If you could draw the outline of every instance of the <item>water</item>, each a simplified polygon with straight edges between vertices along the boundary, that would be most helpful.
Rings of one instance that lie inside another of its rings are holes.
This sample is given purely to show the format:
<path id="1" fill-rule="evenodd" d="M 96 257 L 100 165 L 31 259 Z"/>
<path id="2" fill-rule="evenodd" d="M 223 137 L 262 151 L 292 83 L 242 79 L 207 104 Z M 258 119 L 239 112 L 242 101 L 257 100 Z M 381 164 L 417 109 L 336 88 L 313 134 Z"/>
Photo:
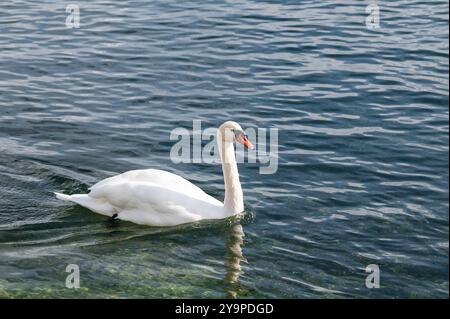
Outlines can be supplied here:
<path id="1" fill-rule="evenodd" d="M 0 297 L 111 297 L 366 298 L 448 298 L 448 196 L 448 1 L 380 1 L 380 28 L 372 31 L 366 27 L 366 1 L 171 1 L 72 1 L 80 6 L 80 28 L 66 29 L 66 3 L 23 0 L 0 3 Z M 246 214 L 241 218 L 167 228 L 146 227 L 123 222 L 112 223 L 86 209 L 55 200 L 52 191 L 83 192 L 100 179 L 135 168 L 163 168 L 186 177 L 217 198 L 223 199 L 223 184 L 220 166 L 205 164 L 174 164 L 170 159 L 170 132 L 177 127 L 192 129 L 192 119 L 201 119 L 203 127 L 215 127 L 232 118 L 246 128 L 279 128 L 279 166 L 276 174 L 260 175 L 258 164 L 242 164 L 239 168 L 245 196 Z M 80 269 L 80 289 L 65 288 L 67 264 L 77 264 Z M 366 289 L 366 265 L 380 265 L 380 289 Z"/>

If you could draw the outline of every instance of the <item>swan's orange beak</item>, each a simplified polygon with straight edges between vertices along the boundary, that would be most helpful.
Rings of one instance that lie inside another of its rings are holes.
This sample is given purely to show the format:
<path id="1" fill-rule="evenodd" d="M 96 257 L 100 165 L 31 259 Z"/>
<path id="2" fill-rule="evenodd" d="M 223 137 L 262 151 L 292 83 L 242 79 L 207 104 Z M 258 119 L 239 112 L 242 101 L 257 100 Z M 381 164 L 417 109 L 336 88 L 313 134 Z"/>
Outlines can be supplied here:
<path id="1" fill-rule="evenodd" d="M 253 149 L 254 147 L 253 145 L 249 140 L 247 135 L 242 135 L 240 139 L 238 141 L 245 146 L 245 147 L 249 149 Z"/>

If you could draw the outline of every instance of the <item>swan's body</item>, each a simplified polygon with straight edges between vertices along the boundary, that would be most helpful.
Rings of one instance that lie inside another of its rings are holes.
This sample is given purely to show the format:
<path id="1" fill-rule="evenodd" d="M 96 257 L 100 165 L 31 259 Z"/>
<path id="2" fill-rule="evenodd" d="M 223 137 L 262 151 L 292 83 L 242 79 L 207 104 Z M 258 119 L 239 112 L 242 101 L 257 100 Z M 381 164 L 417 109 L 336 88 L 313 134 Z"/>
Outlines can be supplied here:
<path id="1" fill-rule="evenodd" d="M 58 199 L 74 202 L 100 214 L 139 224 L 158 226 L 171 226 L 206 219 L 221 219 L 243 212 L 243 196 L 235 159 L 233 140 L 240 140 L 244 145 L 252 147 L 245 137 L 235 137 L 236 132 L 231 135 L 228 131 L 244 132 L 236 122 L 226 122 L 218 129 L 218 138 L 219 150 L 224 175 L 225 187 L 225 199 L 223 203 L 207 194 L 201 189 L 182 177 L 166 171 L 154 169 L 138 170 L 131 171 L 105 179 L 92 186 L 89 194 L 80 194 L 68 195 L 55 193 Z"/>
<path id="2" fill-rule="evenodd" d="M 58 198 L 73 201 L 97 213 L 112 217 L 115 213 L 119 219 L 141 224 L 161 226 L 166 225 L 173 225 L 205 219 L 225 218 L 227 214 L 222 203 L 209 195 L 193 184 L 180 176 L 166 171 L 153 169 L 133 170 L 101 181 L 90 188 L 90 193 L 73 195 L 56 194 Z"/>

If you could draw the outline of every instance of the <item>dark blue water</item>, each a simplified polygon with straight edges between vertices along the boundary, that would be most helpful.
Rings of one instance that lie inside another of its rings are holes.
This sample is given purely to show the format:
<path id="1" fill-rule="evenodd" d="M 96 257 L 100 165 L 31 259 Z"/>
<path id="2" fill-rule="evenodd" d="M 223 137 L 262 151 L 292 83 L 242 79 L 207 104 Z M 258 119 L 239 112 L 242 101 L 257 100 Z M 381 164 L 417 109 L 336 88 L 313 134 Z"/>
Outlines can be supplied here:
<path id="1" fill-rule="evenodd" d="M 373 30 L 366 28 L 366 1 L 143 1 L 72 1 L 80 6 L 80 28 L 66 28 L 66 2 L 17 0 L 0 3 L 0 298 L 33 297 L 154 297 L 423 298 L 448 298 L 449 261 L 448 174 L 449 118 L 448 1 L 382 1 L 380 5 L 380 28 Z M 267 175 L 259 174 L 259 163 L 239 165 L 247 212 L 243 218 L 168 228 L 145 227 L 123 222 L 112 223 L 84 208 L 56 200 L 52 191 L 83 192 L 99 180 L 134 168 L 160 168 L 182 175 L 221 200 L 224 196 L 221 166 L 201 163 L 174 164 L 168 156 L 173 145 L 169 134 L 176 126 L 192 129 L 192 120 L 200 119 L 204 128 L 215 127 L 232 118 L 246 128 L 277 128 L 279 132 L 278 172 Z M 80 265 L 80 289 L 65 288 L 67 264 Z M 366 265 L 375 264 L 380 267 L 380 288 L 366 289 Z"/>

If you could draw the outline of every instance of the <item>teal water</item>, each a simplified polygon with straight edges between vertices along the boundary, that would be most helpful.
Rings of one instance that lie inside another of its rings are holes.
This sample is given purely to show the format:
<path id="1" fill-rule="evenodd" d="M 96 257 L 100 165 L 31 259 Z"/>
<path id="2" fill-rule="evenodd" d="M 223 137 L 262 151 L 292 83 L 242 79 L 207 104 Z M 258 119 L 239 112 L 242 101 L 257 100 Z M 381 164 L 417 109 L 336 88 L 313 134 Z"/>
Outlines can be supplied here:
<path id="1" fill-rule="evenodd" d="M 380 28 L 372 31 L 365 26 L 367 1 L 256 1 L 252 0 L 166 1 L 72 1 L 80 6 L 80 28 L 66 29 L 66 2 L 16 0 L 0 3 L 0 298 L 84 298 L 88 297 L 153 298 L 201 297 L 210 298 L 448 298 L 449 255 L 448 236 L 448 119 L 448 1 L 380 1 Z M 192 120 L 201 119 L 204 127 L 214 127 L 231 118 L 246 128 L 279 128 L 278 173 L 261 175 L 258 164 L 239 165 L 247 212 L 235 219 L 165 228 L 145 227 L 121 221 L 112 222 L 81 207 L 55 200 L 52 191 L 83 192 L 99 180 L 134 168 L 160 168 L 182 175 L 221 200 L 224 196 L 221 166 L 206 164 L 174 164 L 169 157 L 171 147 L 170 132 L 177 127 L 192 129 Z M 80 269 L 80 289 L 65 288 L 67 264 L 77 264 Z M 366 289 L 366 265 L 380 265 L 380 288 Z"/>

